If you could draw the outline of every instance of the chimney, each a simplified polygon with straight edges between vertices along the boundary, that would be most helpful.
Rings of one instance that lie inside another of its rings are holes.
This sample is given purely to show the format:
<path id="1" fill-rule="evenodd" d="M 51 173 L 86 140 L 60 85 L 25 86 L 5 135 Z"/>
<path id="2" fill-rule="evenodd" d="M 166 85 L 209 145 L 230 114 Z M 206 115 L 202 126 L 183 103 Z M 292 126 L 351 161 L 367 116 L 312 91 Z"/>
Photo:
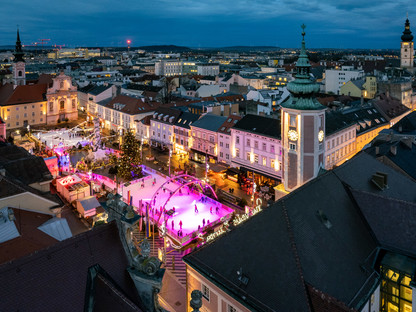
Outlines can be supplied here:
<path id="1" fill-rule="evenodd" d="M 390 151 L 395 157 L 397 154 L 397 145 L 394 145 L 390 147 Z"/>
<path id="2" fill-rule="evenodd" d="M 371 182 L 381 190 L 388 188 L 388 183 L 387 185 L 388 178 L 387 174 L 379 172 L 376 172 L 372 177 Z"/>

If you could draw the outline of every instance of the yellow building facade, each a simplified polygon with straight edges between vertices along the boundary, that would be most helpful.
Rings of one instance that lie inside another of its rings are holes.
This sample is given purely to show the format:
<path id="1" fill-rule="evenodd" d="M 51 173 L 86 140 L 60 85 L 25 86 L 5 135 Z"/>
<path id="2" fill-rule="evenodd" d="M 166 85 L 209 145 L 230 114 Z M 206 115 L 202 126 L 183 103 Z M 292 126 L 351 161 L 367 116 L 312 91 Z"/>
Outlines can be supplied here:
<path id="1" fill-rule="evenodd" d="M 363 98 L 368 99 L 372 99 L 375 97 L 377 90 L 377 84 L 376 77 L 372 76 L 368 76 L 363 79 L 351 80 L 349 81 L 340 88 L 340 94 L 355 97 L 359 97 L 363 96 Z"/>

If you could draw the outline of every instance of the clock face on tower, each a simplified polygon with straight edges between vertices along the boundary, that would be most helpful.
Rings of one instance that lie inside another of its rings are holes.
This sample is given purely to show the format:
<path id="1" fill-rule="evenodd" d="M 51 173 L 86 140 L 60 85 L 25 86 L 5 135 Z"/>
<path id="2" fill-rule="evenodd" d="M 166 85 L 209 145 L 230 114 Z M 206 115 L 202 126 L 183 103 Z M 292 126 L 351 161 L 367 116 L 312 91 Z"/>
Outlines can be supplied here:
<path id="1" fill-rule="evenodd" d="M 287 134 L 289 139 L 289 140 L 293 141 L 297 141 L 299 137 L 298 133 L 296 132 L 298 131 L 293 130 L 289 130 Z"/>
<path id="2" fill-rule="evenodd" d="M 323 130 L 320 130 L 318 133 L 318 138 L 319 142 L 322 142 L 324 138 L 324 134 Z"/>

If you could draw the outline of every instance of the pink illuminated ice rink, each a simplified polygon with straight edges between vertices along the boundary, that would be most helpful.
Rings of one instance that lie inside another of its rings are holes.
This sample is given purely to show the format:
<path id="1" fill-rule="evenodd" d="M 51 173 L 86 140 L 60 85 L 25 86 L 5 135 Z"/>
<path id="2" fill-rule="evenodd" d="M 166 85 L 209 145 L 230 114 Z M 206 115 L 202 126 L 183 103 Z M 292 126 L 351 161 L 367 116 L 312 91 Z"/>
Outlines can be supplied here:
<path id="1" fill-rule="evenodd" d="M 171 192 L 175 192 L 181 184 L 177 182 L 171 182 L 167 183 L 162 187 L 166 190 L 164 191 L 159 187 L 168 180 L 168 178 L 151 171 L 144 169 L 145 173 L 149 175 L 144 180 L 144 184 L 141 180 L 119 190 L 127 202 L 128 192 L 133 198 L 133 206 L 139 207 L 141 199 L 143 203 L 150 203 L 153 209 L 149 210 L 150 217 L 158 220 L 160 215 L 156 211 L 160 212 L 164 204 L 167 212 L 175 208 L 174 214 L 167 219 L 167 229 L 177 235 L 178 230 L 180 230 L 180 222 L 182 222 L 182 236 L 186 236 L 191 233 L 198 230 L 198 227 L 203 228 L 205 219 L 205 226 L 213 223 L 225 216 L 230 215 L 234 210 L 212 199 L 195 192 L 189 191 L 189 187 L 185 186 L 181 188 L 181 193 L 177 192 L 169 199 Z M 163 214 L 158 223 L 161 224 L 163 220 Z M 206 200 L 200 201 L 202 195 Z M 198 212 L 195 212 L 195 205 L 197 206 Z M 155 185 L 153 185 L 154 178 L 156 181 Z M 142 214 L 145 214 L 143 209 Z"/>

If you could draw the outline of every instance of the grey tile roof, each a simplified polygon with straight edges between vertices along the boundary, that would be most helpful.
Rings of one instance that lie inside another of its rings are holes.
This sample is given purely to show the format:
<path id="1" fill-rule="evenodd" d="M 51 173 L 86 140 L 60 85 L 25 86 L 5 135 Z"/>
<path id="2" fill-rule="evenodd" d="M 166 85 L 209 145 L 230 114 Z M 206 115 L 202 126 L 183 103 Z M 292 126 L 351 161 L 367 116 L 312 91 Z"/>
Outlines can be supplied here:
<path id="1" fill-rule="evenodd" d="M 372 208 L 366 206 L 368 199 L 357 206 L 357 202 L 351 194 L 351 189 L 386 198 L 402 198 L 413 202 L 416 198 L 416 183 L 364 153 L 360 154 L 336 169 L 322 174 L 315 179 L 287 195 L 277 202 L 212 242 L 184 257 L 184 261 L 236 299 L 253 310 L 270 311 L 308 311 L 309 299 L 303 294 L 307 284 L 309 291 L 313 288 L 334 298 L 343 305 L 353 309 L 361 310 L 377 281 L 375 272 L 372 266 L 380 246 L 375 237 L 383 238 L 386 247 L 401 238 L 397 232 L 406 237 L 401 244 L 396 245 L 397 251 L 406 252 L 415 234 L 407 235 L 414 227 L 410 225 L 415 216 L 404 222 L 409 210 L 403 212 L 395 224 L 400 224 L 392 237 L 378 225 L 374 229 L 368 226 L 367 217 L 382 211 L 372 222 L 378 222 L 378 218 L 384 218 L 384 223 L 390 219 L 389 208 L 398 209 L 403 206 L 408 209 L 415 204 L 400 204 L 394 199 L 385 207 L 381 199 Z M 371 181 L 372 175 L 378 171 L 388 174 L 389 188 L 380 191 Z M 247 287 L 238 282 L 236 271 L 241 267 L 249 280 Z"/>
<path id="2" fill-rule="evenodd" d="M 220 129 L 221 125 L 228 119 L 224 116 L 220 116 L 212 114 L 207 114 L 203 116 L 198 120 L 192 123 L 192 127 L 196 127 L 199 128 L 216 132 Z"/>
<path id="3" fill-rule="evenodd" d="M 281 130 L 280 121 L 277 119 L 261 116 L 256 115 L 248 114 L 241 119 L 232 129 L 236 129 L 258 134 L 267 136 L 272 137 L 277 139 L 281 139 Z"/>

